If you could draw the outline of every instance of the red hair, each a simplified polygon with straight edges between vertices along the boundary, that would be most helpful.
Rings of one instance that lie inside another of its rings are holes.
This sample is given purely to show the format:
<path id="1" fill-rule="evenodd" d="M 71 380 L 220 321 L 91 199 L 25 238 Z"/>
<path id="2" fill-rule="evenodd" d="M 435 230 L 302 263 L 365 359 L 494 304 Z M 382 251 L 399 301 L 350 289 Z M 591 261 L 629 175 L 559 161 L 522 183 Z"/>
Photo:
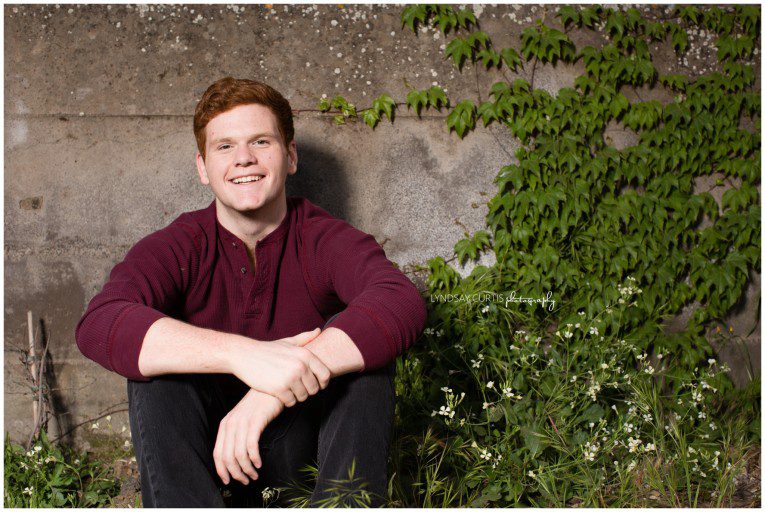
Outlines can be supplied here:
<path id="1" fill-rule="evenodd" d="M 193 122 L 193 128 L 199 152 L 205 159 L 205 149 L 206 137 L 205 128 L 212 118 L 220 114 L 242 105 L 253 104 L 259 104 L 269 108 L 276 118 L 279 131 L 285 144 L 288 145 L 294 139 L 294 129 L 292 111 L 289 101 L 277 91 L 268 85 L 254 80 L 225 77 L 210 85 L 196 106 Z"/>

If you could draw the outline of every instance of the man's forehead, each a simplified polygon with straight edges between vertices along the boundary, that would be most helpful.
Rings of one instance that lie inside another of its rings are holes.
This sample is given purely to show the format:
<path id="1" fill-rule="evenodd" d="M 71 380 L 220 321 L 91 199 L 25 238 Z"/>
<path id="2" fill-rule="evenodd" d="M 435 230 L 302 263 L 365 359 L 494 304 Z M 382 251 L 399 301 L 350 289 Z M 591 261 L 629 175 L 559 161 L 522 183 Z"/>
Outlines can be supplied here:
<path id="1" fill-rule="evenodd" d="M 219 140 L 237 137 L 245 137 L 264 136 L 279 137 L 278 123 L 271 110 L 264 106 L 257 104 L 239 106 L 217 115 L 210 120 L 205 128 L 207 139 L 213 143 Z"/>

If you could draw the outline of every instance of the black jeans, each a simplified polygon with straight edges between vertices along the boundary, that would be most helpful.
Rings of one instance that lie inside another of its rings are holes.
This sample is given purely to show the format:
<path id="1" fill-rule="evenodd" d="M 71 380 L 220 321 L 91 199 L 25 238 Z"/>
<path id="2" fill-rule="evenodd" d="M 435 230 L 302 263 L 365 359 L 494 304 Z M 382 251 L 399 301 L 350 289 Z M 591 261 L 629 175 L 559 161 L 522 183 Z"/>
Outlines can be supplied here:
<path id="1" fill-rule="evenodd" d="M 318 477 L 310 499 L 312 506 L 330 494 L 331 480 L 347 480 L 350 465 L 355 459 L 355 478 L 373 495 L 372 506 L 384 506 L 387 493 L 387 466 L 395 404 L 394 374 L 395 361 L 386 367 L 368 372 L 346 374 L 332 379 L 328 388 L 285 410 L 265 428 L 259 443 L 263 465 L 258 471 L 259 478 L 246 485 L 231 479 L 229 485 L 224 485 L 215 470 L 212 454 L 220 420 L 235 406 L 248 390 L 247 386 L 231 375 L 213 374 L 162 375 L 147 382 L 128 380 L 129 415 L 133 442 L 139 467 L 143 507 L 263 507 L 261 491 L 266 487 L 278 487 L 297 482 L 307 484 L 307 474 L 300 470 L 308 464 L 318 465 Z M 287 506 L 285 494 L 271 505 Z"/>

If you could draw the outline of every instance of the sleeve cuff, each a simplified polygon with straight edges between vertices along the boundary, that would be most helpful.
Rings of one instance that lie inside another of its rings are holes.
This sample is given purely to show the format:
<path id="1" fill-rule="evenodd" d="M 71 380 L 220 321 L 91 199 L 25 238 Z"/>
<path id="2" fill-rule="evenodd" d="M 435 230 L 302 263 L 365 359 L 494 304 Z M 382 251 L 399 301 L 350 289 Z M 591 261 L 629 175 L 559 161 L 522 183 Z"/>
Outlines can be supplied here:
<path id="1" fill-rule="evenodd" d="M 382 321 L 378 319 L 374 313 L 356 306 L 350 306 L 343 311 L 331 322 L 331 326 L 340 329 L 348 335 L 359 350 L 365 363 L 364 371 L 381 368 L 394 359 L 396 354 L 394 341 Z"/>
<path id="2" fill-rule="evenodd" d="M 140 305 L 126 310 L 115 323 L 109 344 L 109 362 L 115 372 L 129 379 L 141 381 L 150 381 L 149 377 L 144 376 L 139 370 L 138 363 L 139 356 L 145 335 L 151 325 L 159 319 L 168 316 L 163 313 L 147 306 Z"/>

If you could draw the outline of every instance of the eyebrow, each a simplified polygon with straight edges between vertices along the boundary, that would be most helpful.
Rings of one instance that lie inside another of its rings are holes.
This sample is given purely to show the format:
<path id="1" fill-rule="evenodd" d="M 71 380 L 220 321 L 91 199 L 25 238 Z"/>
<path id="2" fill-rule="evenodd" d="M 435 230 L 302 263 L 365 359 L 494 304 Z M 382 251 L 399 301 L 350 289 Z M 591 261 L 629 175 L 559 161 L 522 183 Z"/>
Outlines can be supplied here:
<path id="1" fill-rule="evenodd" d="M 234 139 L 230 137 L 220 137 L 210 142 L 210 146 L 214 146 L 224 142 L 230 142 Z M 255 139 L 263 137 L 277 138 L 275 134 L 268 132 L 258 133 L 253 135 L 247 138 Z"/>

